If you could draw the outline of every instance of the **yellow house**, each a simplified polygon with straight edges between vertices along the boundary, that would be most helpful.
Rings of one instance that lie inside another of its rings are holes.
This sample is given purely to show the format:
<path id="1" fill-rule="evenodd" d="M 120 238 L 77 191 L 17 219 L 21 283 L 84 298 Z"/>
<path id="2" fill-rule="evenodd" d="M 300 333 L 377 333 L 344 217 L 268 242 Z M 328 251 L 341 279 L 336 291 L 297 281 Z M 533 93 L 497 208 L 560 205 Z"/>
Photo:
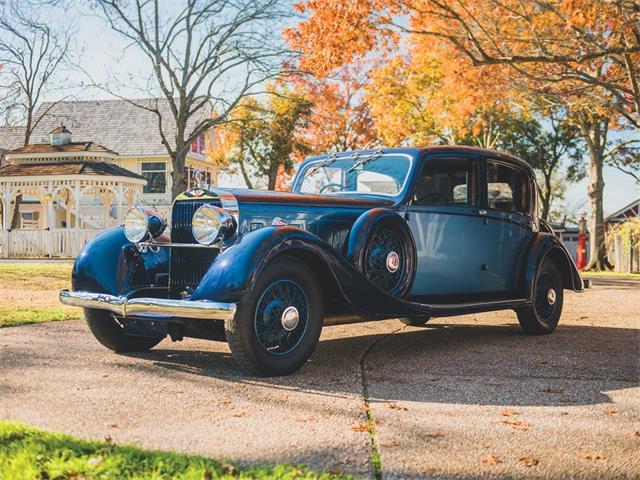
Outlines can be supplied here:
<path id="1" fill-rule="evenodd" d="M 158 108 L 162 113 L 164 138 L 173 144 L 172 133 L 175 129 L 168 103 L 153 98 L 131 101 L 122 100 L 103 100 L 44 103 L 36 113 L 37 125 L 27 146 L 23 145 L 24 132 L 19 127 L 0 128 L 0 151 L 3 161 L 0 171 L 0 256 L 60 256 L 73 255 L 83 242 L 98 231 L 121 222 L 124 208 L 135 203 L 153 207 L 168 216 L 171 204 L 172 162 L 163 144 L 156 114 L 137 105 Z M 203 172 L 209 184 L 217 185 L 217 169 L 205 158 L 205 140 L 202 136 L 193 143 L 187 155 L 185 172 L 189 186 L 193 185 L 197 172 Z M 65 245 L 59 245 L 58 238 L 67 238 Z"/>

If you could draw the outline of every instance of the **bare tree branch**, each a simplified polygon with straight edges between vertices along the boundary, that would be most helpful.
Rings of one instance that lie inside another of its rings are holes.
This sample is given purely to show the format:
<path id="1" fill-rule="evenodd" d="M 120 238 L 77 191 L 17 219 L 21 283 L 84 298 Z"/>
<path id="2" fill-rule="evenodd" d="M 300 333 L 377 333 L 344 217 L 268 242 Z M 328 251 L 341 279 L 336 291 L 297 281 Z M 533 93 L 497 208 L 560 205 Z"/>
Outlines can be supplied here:
<path id="1" fill-rule="evenodd" d="M 289 15 L 287 8 L 280 5 L 281 0 L 183 0 L 171 4 L 157 0 L 137 0 L 126 3 L 115 0 L 95 0 L 110 27 L 129 41 L 146 56 L 153 71 L 154 83 L 150 96 L 169 105 L 171 118 L 163 118 L 167 109 L 138 105 L 153 112 L 158 117 L 158 126 L 163 144 L 172 159 L 173 197 L 177 196 L 185 188 L 184 165 L 191 143 L 209 130 L 225 122 L 231 110 L 259 84 L 276 75 L 288 53 L 273 26 Z M 233 81 L 232 91 L 224 87 L 227 81 Z"/>

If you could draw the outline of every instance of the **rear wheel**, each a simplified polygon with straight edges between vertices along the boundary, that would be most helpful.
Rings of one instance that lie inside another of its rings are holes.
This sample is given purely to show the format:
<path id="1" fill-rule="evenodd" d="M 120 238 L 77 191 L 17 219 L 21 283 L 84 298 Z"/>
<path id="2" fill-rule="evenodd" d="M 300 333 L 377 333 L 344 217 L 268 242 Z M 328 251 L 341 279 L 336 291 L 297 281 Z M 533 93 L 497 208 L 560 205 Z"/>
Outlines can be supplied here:
<path id="1" fill-rule="evenodd" d="M 538 335 L 552 333 L 557 326 L 562 312 L 563 300 L 563 285 L 561 276 L 557 268 L 553 262 L 549 260 L 545 260 L 541 266 L 536 279 L 536 283 L 534 288 L 533 305 L 518 310 L 517 314 L 519 322 L 523 330 L 528 333 Z"/>
<path id="2" fill-rule="evenodd" d="M 225 323 L 227 340 L 234 357 L 240 366 L 252 374 L 260 376 L 279 376 L 293 373 L 301 367 L 315 350 L 321 331 L 323 318 L 322 303 L 322 295 L 315 277 L 304 263 L 290 257 L 281 257 L 265 267 L 248 296 L 239 306 L 233 318 Z"/>
<path id="3" fill-rule="evenodd" d="M 84 309 L 86 323 L 94 336 L 102 345 L 115 352 L 128 352 L 145 351 L 152 348 L 160 342 L 162 338 L 147 337 L 134 335 L 126 335 L 123 328 L 108 311 L 89 309 Z"/>

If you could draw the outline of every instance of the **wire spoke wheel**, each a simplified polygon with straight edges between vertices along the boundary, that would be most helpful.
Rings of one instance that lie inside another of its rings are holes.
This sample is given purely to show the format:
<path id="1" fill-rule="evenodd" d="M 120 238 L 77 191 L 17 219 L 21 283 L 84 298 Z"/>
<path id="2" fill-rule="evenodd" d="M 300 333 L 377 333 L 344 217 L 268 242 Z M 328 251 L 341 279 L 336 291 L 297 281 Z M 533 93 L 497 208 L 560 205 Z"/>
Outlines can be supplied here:
<path id="1" fill-rule="evenodd" d="M 302 287 L 292 280 L 282 279 L 272 283 L 265 289 L 257 303 L 254 319 L 255 334 L 261 346 L 269 353 L 275 355 L 284 355 L 292 351 L 299 344 L 307 329 L 309 317 L 309 302 Z"/>
<path id="2" fill-rule="evenodd" d="M 375 233 L 369 244 L 365 259 L 365 274 L 370 281 L 382 289 L 388 292 L 394 292 L 398 287 L 405 274 L 406 262 L 406 251 L 403 242 L 397 234 L 389 229 L 381 229 Z"/>
<path id="3" fill-rule="evenodd" d="M 542 272 L 538 277 L 536 286 L 534 303 L 536 311 L 541 320 L 548 321 L 552 316 L 556 307 L 557 287 L 551 274 L 547 272 Z"/>

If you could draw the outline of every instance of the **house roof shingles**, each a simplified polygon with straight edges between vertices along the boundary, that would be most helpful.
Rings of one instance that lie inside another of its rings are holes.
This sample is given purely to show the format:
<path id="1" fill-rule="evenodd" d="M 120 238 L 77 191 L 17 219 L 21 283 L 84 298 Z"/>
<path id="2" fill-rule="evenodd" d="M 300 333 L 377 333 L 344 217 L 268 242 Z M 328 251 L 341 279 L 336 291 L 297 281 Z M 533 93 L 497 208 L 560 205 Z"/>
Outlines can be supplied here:
<path id="1" fill-rule="evenodd" d="M 0 167 L 0 177 L 23 176 L 81 175 L 112 176 L 118 176 L 139 179 L 144 179 L 144 177 L 116 165 L 103 162 L 77 161 L 69 161 L 65 162 L 54 162 L 31 164 L 11 164 Z"/>
<path id="2" fill-rule="evenodd" d="M 32 144 L 18 148 L 5 152 L 6 155 L 17 154 L 48 153 L 61 153 L 90 152 L 116 154 L 114 151 L 93 142 L 74 142 L 60 145 L 40 144 Z"/>
<path id="3" fill-rule="evenodd" d="M 174 145 L 175 124 L 169 103 L 162 99 L 140 99 L 138 100 L 102 100 L 47 102 L 42 104 L 35 114 L 35 118 L 40 120 L 30 138 L 30 144 L 40 144 L 49 143 L 51 131 L 63 124 L 73 132 L 73 140 L 77 142 L 94 142 L 123 156 L 135 156 L 166 155 L 167 151 L 162 143 L 158 127 L 158 119 L 155 113 L 133 104 L 154 108 L 158 107 L 163 119 L 163 131 L 170 144 Z M 10 150 L 21 146 L 24 134 L 24 128 L 16 127 L 0 127 L 0 150 Z M 191 130 L 200 119 L 194 116 L 187 129 Z M 203 111 L 204 116 L 209 112 Z"/>

